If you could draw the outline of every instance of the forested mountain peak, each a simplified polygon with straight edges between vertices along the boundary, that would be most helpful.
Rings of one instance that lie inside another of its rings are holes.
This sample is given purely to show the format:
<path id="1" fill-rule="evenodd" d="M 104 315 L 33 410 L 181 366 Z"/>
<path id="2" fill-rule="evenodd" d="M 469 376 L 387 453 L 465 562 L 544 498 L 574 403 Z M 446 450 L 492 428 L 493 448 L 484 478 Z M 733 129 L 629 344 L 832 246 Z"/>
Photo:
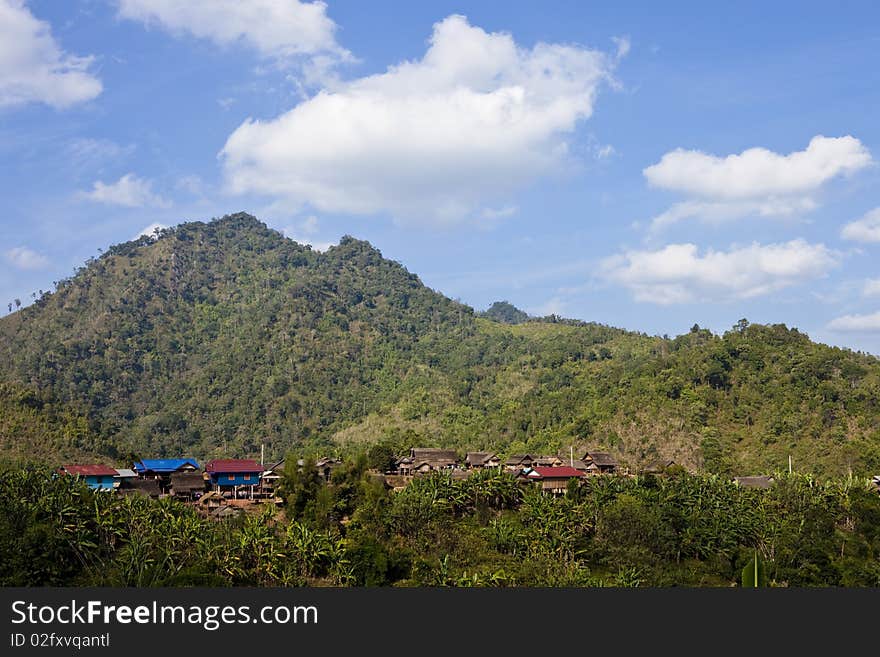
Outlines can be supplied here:
<path id="1" fill-rule="evenodd" d="M 289 239 L 246 213 L 238 213 L 208 222 L 189 222 L 111 247 L 29 307 L 0 319 L 0 452 L 56 459 L 62 454 L 104 455 L 121 461 L 130 456 L 254 457 L 264 445 L 267 458 L 280 458 L 290 451 L 334 453 L 380 441 L 400 452 L 414 446 L 543 453 L 603 449 L 634 468 L 660 458 L 726 475 L 762 473 L 786 466 L 789 454 L 803 469 L 834 474 L 880 470 L 880 364 L 873 357 L 814 343 L 795 328 L 739 322 L 722 336 L 697 326 L 673 339 L 556 317 L 533 318 L 503 301 L 481 314 L 424 286 L 418 277 L 365 241 L 348 236 L 323 253 Z"/>

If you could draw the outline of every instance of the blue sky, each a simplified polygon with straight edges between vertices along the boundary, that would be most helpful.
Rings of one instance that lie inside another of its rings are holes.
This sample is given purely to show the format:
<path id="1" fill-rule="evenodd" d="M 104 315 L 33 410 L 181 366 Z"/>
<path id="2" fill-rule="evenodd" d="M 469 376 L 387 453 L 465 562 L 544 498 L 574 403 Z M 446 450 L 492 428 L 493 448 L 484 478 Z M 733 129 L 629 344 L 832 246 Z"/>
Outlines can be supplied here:
<path id="1" fill-rule="evenodd" d="M 534 314 L 553 313 L 651 333 L 677 335 L 696 323 L 721 333 L 740 319 L 795 326 L 819 341 L 880 354 L 880 78 L 880 11 L 873 2 L 791 3 L 619 2 L 431 2 L 252 0 L 70 0 L 0 0 L 0 235 L 0 301 L 27 303 L 107 245 L 132 239 L 146 228 L 248 211 L 291 237 L 323 249 L 346 233 L 365 239 L 421 277 L 427 285 L 480 310 L 503 298 Z"/>

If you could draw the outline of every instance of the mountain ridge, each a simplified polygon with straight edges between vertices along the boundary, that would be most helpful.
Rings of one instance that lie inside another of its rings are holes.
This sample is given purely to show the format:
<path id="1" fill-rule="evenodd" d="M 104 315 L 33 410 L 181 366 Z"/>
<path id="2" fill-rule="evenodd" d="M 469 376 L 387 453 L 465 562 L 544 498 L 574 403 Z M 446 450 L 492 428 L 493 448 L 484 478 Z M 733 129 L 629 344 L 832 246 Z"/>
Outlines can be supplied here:
<path id="1" fill-rule="evenodd" d="M 264 445 L 272 457 L 303 450 L 340 451 L 383 440 L 401 449 L 414 444 L 509 451 L 562 451 L 589 446 L 611 450 L 634 467 L 656 458 L 672 458 L 692 469 L 744 474 L 776 469 L 793 453 L 796 462 L 834 473 L 880 468 L 880 365 L 874 357 L 811 342 L 805 334 L 782 325 L 751 325 L 743 321 L 721 336 L 697 327 L 673 340 L 555 316 L 504 323 L 426 287 L 417 276 L 367 242 L 347 236 L 323 253 L 284 237 L 247 213 L 238 213 L 208 222 L 189 222 L 109 248 L 28 307 L 0 319 L 0 383 L 15 391 L 0 399 L 8 417 L 20 417 L 18 433 L 42 404 L 58 417 L 28 437 L 34 449 L 22 448 L 12 428 L 0 426 L 0 450 L 26 455 L 69 449 L 116 458 L 138 453 L 157 456 L 187 452 L 204 458 L 228 455 L 254 456 Z M 14 399 L 35 399 L 28 411 Z"/>

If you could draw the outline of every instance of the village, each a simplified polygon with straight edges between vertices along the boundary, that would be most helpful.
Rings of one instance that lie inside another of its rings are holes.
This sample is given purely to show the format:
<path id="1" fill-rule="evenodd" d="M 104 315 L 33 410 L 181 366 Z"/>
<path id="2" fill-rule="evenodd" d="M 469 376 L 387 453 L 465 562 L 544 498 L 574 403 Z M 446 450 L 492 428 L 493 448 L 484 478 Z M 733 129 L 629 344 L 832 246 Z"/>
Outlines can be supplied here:
<path id="1" fill-rule="evenodd" d="M 141 495 L 153 498 L 172 498 L 194 506 L 207 516 L 220 519 L 235 516 L 261 505 L 284 505 L 277 486 L 284 473 L 285 460 L 265 464 L 251 459 L 214 459 L 201 466 L 195 458 L 181 457 L 144 459 L 134 462 L 130 468 L 115 468 L 99 463 L 61 465 L 57 474 L 79 477 L 93 490 L 126 495 Z M 524 485 L 536 486 L 545 495 L 564 496 L 572 484 L 593 476 L 612 475 L 629 477 L 636 476 L 607 452 L 590 450 L 575 459 L 573 452 L 568 456 L 517 454 L 503 458 L 493 452 L 467 452 L 463 459 L 455 450 L 435 448 L 411 448 L 409 453 L 396 459 L 393 466 L 384 472 L 370 471 L 371 475 L 383 481 L 385 486 L 394 491 L 401 491 L 415 478 L 443 472 L 455 480 L 465 479 L 479 471 L 491 470 L 508 473 Z M 323 457 L 315 460 L 312 466 L 321 482 L 330 482 L 333 471 L 344 462 L 338 457 Z M 771 475 L 735 477 L 733 482 L 742 487 L 767 488 L 775 481 Z M 657 461 L 639 470 L 639 475 L 660 475 L 677 466 L 672 459 Z M 880 475 L 872 477 L 872 485 L 880 492 Z M 296 464 L 301 471 L 306 465 L 302 458 Z"/>
<path id="2" fill-rule="evenodd" d="M 140 495 L 152 498 L 173 498 L 194 506 L 206 515 L 216 518 L 232 517 L 258 505 L 283 505 L 277 486 L 284 473 L 285 460 L 264 464 L 252 459 L 213 459 L 201 466 L 194 457 L 148 458 L 136 461 L 127 468 L 115 468 L 101 463 L 67 464 L 58 467 L 57 474 L 79 477 L 93 490 L 124 495 Z M 382 480 L 387 488 L 399 492 L 415 478 L 441 472 L 457 479 L 464 479 L 479 471 L 490 470 L 507 472 L 524 484 L 537 486 L 546 495 L 564 495 L 571 481 L 591 476 L 614 474 L 629 476 L 629 472 L 619 467 L 616 459 L 607 452 L 587 451 L 580 458 L 523 454 L 512 455 L 504 459 L 492 452 L 467 452 L 462 459 L 455 450 L 432 448 L 411 448 L 409 453 L 396 459 L 392 468 L 383 472 L 371 471 L 371 475 Z M 339 458 L 324 457 L 315 460 L 313 466 L 320 480 L 329 482 L 335 469 L 344 462 Z M 649 467 L 646 471 L 658 473 L 675 464 L 669 459 Z M 296 464 L 301 470 L 306 465 L 300 458 Z"/>

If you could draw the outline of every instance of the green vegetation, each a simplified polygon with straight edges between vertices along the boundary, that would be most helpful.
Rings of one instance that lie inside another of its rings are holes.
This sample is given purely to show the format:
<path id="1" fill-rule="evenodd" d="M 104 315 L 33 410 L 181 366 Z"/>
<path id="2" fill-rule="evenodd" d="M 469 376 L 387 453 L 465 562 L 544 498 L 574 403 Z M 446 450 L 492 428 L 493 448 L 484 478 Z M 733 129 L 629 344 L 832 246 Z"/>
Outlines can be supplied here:
<path id="1" fill-rule="evenodd" d="M 334 472 L 330 484 L 318 484 L 302 473 L 288 472 L 283 481 L 287 503 L 282 513 L 270 509 L 230 520 L 211 520 L 180 502 L 93 492 L 73 477 L 53 477 L 48 469 L 0 467 L 0 585 L 227 586 L 249 585 L 486 586 L 715 586 L 755 585 L 746 575 L 759 558 L 759 583 L 771 586 L 880 586 L 880 497 L 863 482 L 847 479 L 819 482 L 808 476 L 782 474 L 768 490 L 742 488 L 714 475 L 691 476 L 682 471 L 661 477 L 593 477 L 561 499 L 545 497 L 501 472 L 486 472 L 458 482 L 442 475 L 419 478 L 400 493 L 392 492 L 366 470 L 366 457 L 358 458 Z"/>
<path id="2" fill-rule="evenodd" d="M 343 455 L 382 441 L 400 448 L 429 446 L 544 453 L 589 447 L 610 450 L 634 470 L 658 458 L 670 458 L 687 468 L 724 476 L 765 473 L 786 467 L 791 454 L 796 470 L 824 477 L 880 473 L 880 364 L 875 357 L 814 343 L 794 328 L 739 323 L 720 337 L 698 326 L 674 340 L 555 317 L 522 320 L 515 308 L 502 305 L 498 322 L 426 288 L 418 278 L 364 242 L 347 237 L 323 254 L 293 242 L 248 215 L 238 214 L 207 223 L 194 222 L 112 247 L 30 305 L 0 319 L 0 447 L 7 456 L 48 458 L 61 453 L 100 455 L 117 462 L 133 452 L 143 456 L 254 457 L 265 444 L 267 458 L 279 458 L 291 450 Z"/>

